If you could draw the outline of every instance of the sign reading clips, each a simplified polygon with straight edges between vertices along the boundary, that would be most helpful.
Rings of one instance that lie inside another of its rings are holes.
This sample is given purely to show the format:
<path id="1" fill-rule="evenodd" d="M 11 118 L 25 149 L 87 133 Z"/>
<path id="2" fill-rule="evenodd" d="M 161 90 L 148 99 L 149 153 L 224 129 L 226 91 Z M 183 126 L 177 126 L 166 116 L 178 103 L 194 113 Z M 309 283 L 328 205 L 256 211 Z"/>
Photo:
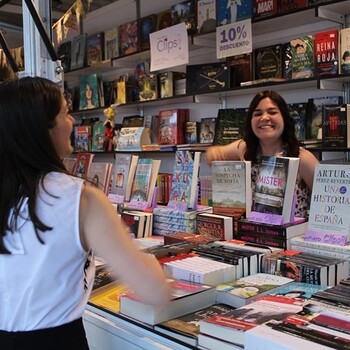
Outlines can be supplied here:
<path id="1" fill-rule="evenodd" d="M 187 64 L 189 63 L 189 50 L 187 29 L 184 22 L 165 29 L 151 33 L 150 36 L 151 60 L 151 64 L 150 71 L 155 71 L 165 69 L 176 66 Z"/>
<path id="2" fill-rule="evenodd" d="M 247 19 L 233 23 L 223 26 L 216 27 L 216 40 L 217 58 L 219 59 L 246 53 L 252 52 L 252 40 L 251 19 Z"/>

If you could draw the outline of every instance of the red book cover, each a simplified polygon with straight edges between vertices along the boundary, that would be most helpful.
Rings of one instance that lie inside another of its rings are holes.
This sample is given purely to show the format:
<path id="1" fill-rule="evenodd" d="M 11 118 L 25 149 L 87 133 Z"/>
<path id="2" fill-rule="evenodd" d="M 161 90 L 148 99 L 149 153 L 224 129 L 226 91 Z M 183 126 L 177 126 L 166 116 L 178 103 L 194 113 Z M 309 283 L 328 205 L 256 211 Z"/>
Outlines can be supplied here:
<path id="1" fill-rule="evenodd" d="M 277 0 L 254 0 L 253 3 L 253 19 L 262 18 L 273 16 L 277 15 L 278 9 L 278 5 Z"/>
<path id="2" fill-rule="evenodd" d="M 338 74 L 339 58 L 338 56 L 339 54 L 338 29 L 331 30 L 317 33 L 314 36 L 315 67 L 315 76 L 334 75 Z"/>
<path id="3" fill-rule="evenodd" d="M 302 9 L 308 7 L 308 0 L 296 0 L 292 1 L 288 0 L 279 0 L 278 7 L 278 12 L 279 14 L 283 14 L 295 11 L 295 10 Z"/>

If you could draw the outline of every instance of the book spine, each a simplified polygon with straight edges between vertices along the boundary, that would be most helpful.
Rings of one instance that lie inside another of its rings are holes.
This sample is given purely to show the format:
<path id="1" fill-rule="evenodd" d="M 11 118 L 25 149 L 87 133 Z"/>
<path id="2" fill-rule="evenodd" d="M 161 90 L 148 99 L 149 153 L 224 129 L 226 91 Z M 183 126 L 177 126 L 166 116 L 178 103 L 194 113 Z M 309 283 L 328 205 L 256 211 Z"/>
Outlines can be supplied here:
<path id="1" fill-rule="evenodd" d="M 337 245 L 324 243 L 320 243 L 312 241 L 306 241 L 301 237 L 293 237 L 295 238 L 291 238 L 291 243 L 295 246 L 305 247 L 309 247 L 313 249 L 316 249 L 323 253 L 323 251 L 337 252 L 340 253 L 345 254 L 349 254 L 350 256 L 350 250 L 348 245 L 344 246 Z"/>
<path id="2" fill-rule="evenodd" d="M 299 245 L 295 244 L 292 241 L 291 245 L 291 249 L 293 250 L 297 250 L 299 251 L 321 256 L 334 258 L 348 260 L 350 261 L 350 253 L 346 254 L 343 253 L 330 251 L 326 250 L 322 250 L 315 248 L 304 246 Z"/>
<path id="3" fill-rule="evenodd" d="M 237 232 L 236 237 L 237 238 L 244 241 L 254 243 L 271 246 L 272 247 L 280 248 L 285 249 L 289 249 L 290 245 L 289 241 L 285 239 L 277 237 L 275 237 L 267 235 L 257 234 L 249 232 Z"/>
<path id="4" fill-rule="evenodd" d="M 197 214 L 196 211 L 184 212 L 186 211 L 175 210 L 167 208 L 161 208 L 157 207 L 159 208 L 154 208 L 153 212 L 155 217 L 159 215 L 164 216 L 171 217 L 175 217 L 189 219 L 195 219 Z"/>
<path id="5" fill-rule="evenodd" d="M 262 225 L 258 223 L 252 222 L 246 222 L 238 221 L 237 224 L 237 228 L 238 232 L 251 232 L 261 234 L 265 234 L 265 235 L 278 237 L 285 238 L 287 237 L 287 229 L 284 227 L 274 226 L 270 225 L 268 226 Z"/>

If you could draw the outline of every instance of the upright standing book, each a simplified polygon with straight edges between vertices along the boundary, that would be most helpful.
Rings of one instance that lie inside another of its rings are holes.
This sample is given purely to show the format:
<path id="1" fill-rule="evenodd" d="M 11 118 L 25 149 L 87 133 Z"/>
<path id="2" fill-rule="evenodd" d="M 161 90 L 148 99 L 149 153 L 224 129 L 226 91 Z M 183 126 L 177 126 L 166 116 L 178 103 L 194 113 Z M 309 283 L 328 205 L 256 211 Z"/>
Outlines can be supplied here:
<path id="1" fill-rule="evenodd" d="M 87 64 L 88 66 L 92 64 L 97 63 L 104 60 L 104 53 L 105 55 L 104 48 L 105 41 L 104 36 L 104 32 L 99 32 L 87 36 L 86 43 L 86 54 Z"/>
<path id="2" fill-rule="evenodd" d="M 339 63 L 339 48 L 338 29 L 326 30 L 328 31 L 319 32 L 314 35 L 314 41 L 315 63 L 315 76 L 335 75 L 338 74 L 339 68 L 338 69 Z"/>
<path id="3" fill-rule="evenodd" d="M 116 26 L 105 32 L 105 42 L 104 46 L 105 50 L 105 59 L 111 59 L 119 56 L 119 38 L 118 27 Z"/>
<path id="4" fill-rule="evenodd" d="M 341 30 L 340 28 L 339 39 L 339 53 L 340 65 L 339 64 L 340 71 L 339 69 L 340 74 L 349 74 L 350 72 L 350 28 L 342 28 Z"/>
<path id="5" fill-rule="evenodd" d="M 87 178 L 94 156 L 94 154 L 85 152 L 79 152 L 76 159 L 75 166 L 73 170 L 73 175 L 75 175 L 83 178 Z"/>
<path id="6" fill-rule="evenodd" d="M 186 210 L 191 208 L 195 208 L 197 195 L 197 184 L 199 172 L 200 152 L 195 152 L 193 156 L 190 151 L 185 151 L 177 150 L 175 154 L 175 161 L 170 194 L 170 205 L 176 206 L 181 203 L 187 207 Z"/>
<path id="7" fill-rule="evenodd" d="M 253 221 L 264 222 L 278 225 L 293 221 L 294 217 L 294 193 L 300 159 L 299 158 L 287 157 L 277 157 L 261 156 L 260 159 L 258 175 L 255 184 L 255 189 L 253 199 L 252 211 L 249 219 Z"/>
<path id="8" fill-rule="evenodd" d="M 349 240 L 350 218 L 348 209 L 350 202 L 350 182 L 349 180 L 350 174 L 348 165 L 340 164 L 318 164 L 315 171 L 310 208 L 310 212 L 307 231 L 303 239 L 318 242 L 330 243 L 338 245 L 347 245 Z"/>
<path id="9" fill-rule="evenodd" d="M 213 211 L 215 214 L 228 215 L 232 216 L 238 219 L 244 215 L 248 217 L 250 215 L 252 202 L 251 179 L 251 163 L 247 161 L 214 161 L 212 164 L 212 189 Z"/>
<path id="10" fill-rule="evenodd" d="M 291 55 L 291 73 L 292 79 L 298 79 L 309 78 L 314 76 L 314 70 L 315 66 L 314 59 L 314 37 L 311 35 L 304 35 L 290 41 Z"/>
<path id="11" fill-rule="evenodd" d="M 198 0 L 197 3 L 197 30 L 199 34 L 202 34 L 210 32 L 214 32 L 216 28 L 216 0 Z"/>

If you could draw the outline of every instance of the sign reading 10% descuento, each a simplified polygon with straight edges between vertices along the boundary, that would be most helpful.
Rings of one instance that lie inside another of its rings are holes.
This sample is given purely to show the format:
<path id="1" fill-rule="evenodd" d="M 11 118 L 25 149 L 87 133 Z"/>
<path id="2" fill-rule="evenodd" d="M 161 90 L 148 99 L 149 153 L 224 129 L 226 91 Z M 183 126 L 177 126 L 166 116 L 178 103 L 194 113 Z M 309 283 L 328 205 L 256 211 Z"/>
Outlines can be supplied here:
<path id="1" fill-rule="evenodd" d="M 252 52 L 252 40 L 251 19 L 247 19 L 249 20 L 245 20 L 229 24 L 222 26 L 216 28 L 216 40 L 217 58 L 219 59 L 246 53 Z"/>

